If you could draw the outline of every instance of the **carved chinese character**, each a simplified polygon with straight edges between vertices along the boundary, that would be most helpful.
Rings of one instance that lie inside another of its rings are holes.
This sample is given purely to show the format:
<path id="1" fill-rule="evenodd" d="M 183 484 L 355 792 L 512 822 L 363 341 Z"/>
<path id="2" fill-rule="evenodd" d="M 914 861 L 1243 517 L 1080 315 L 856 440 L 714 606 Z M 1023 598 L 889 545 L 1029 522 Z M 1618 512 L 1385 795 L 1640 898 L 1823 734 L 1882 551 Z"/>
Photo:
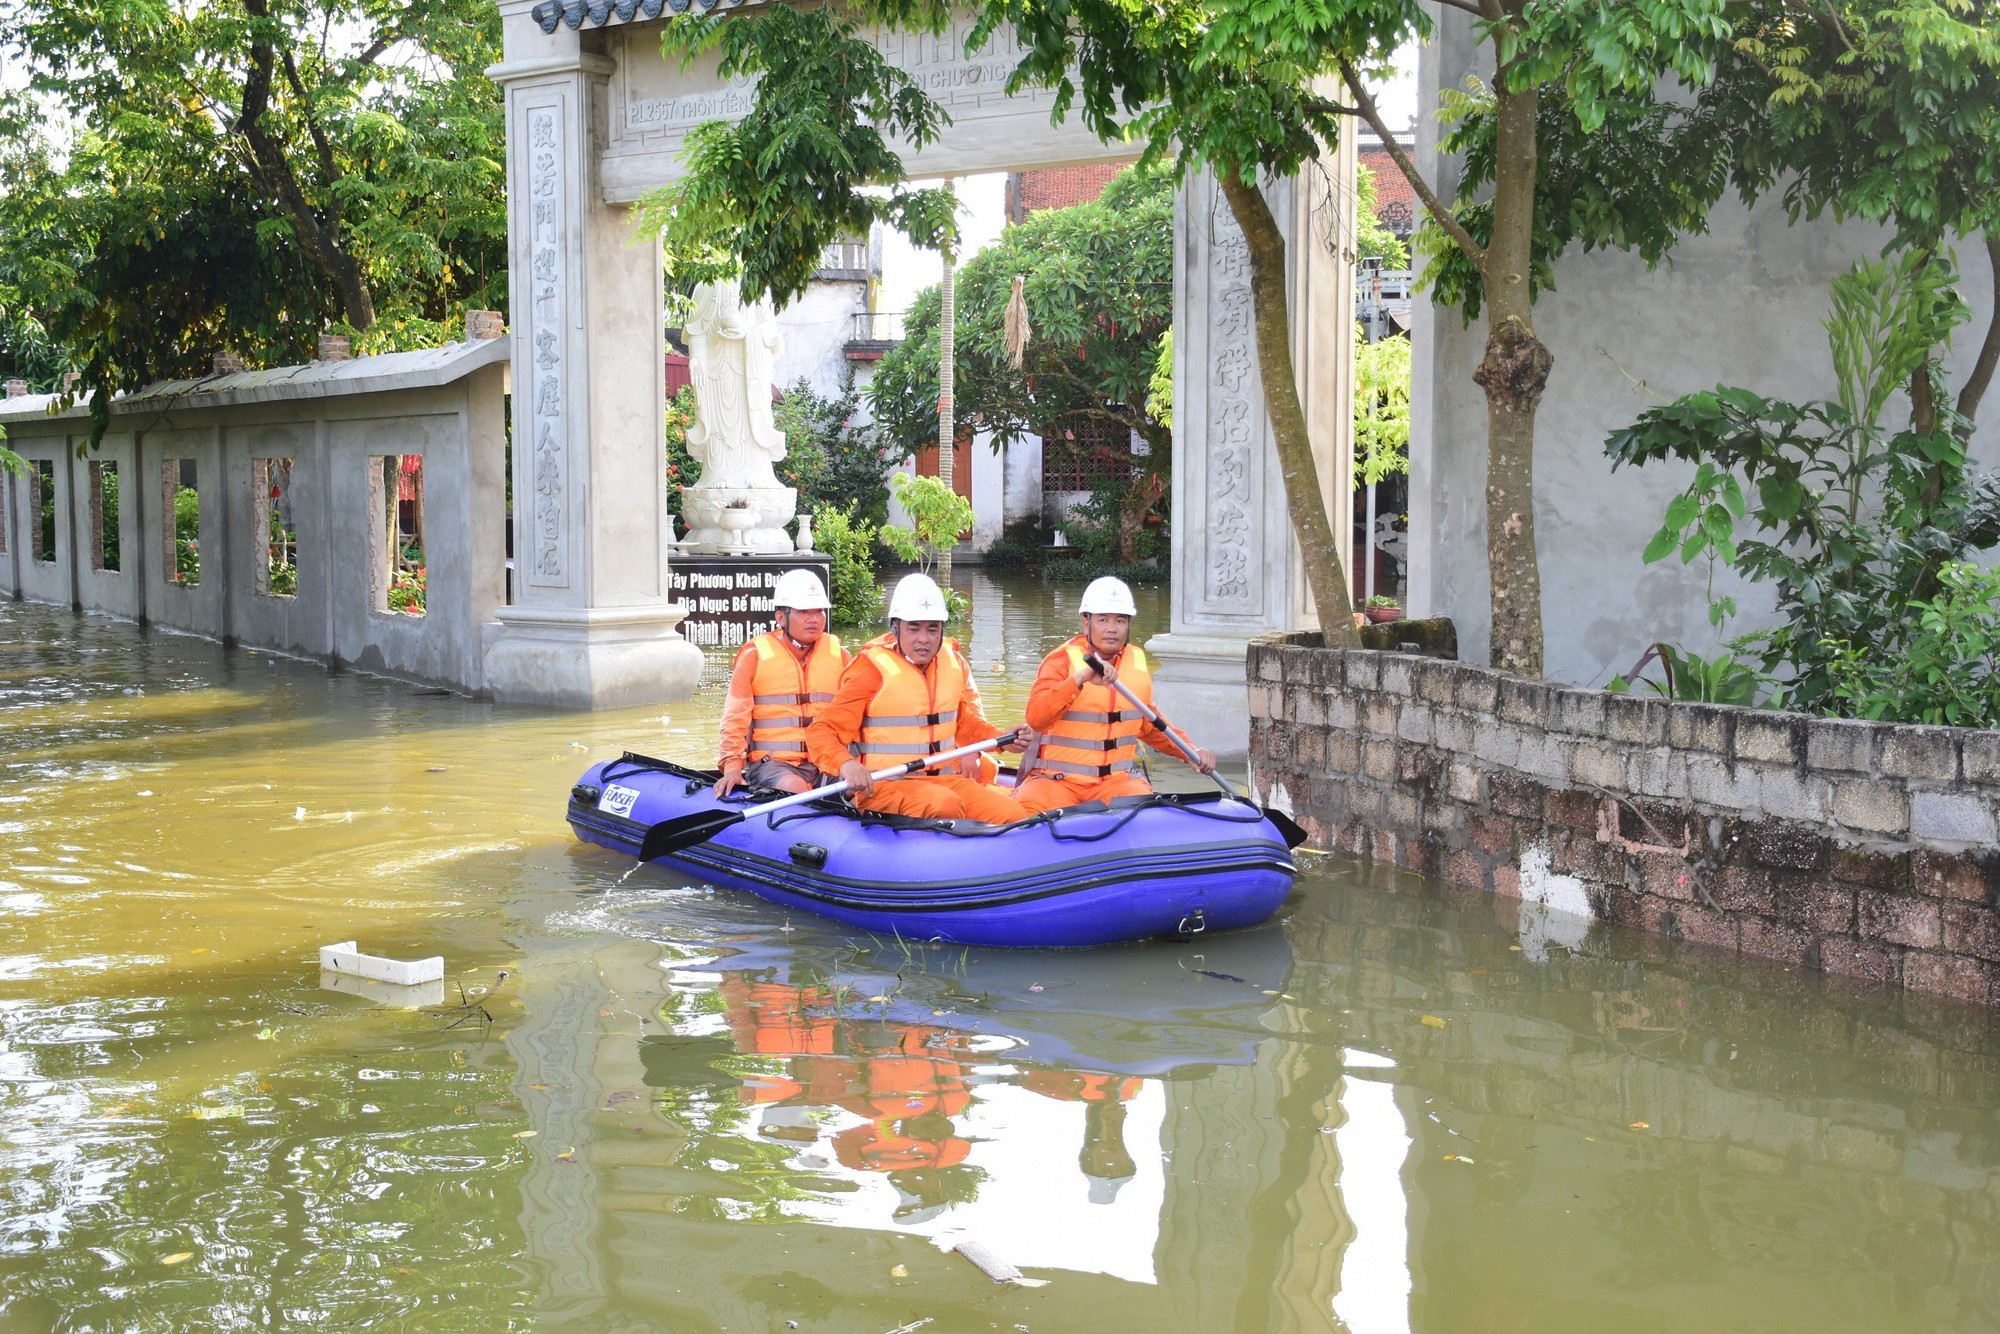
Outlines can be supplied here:
<path id="1" fill-rule="evenodd" d="M 1252 370 L 1252 365 L 1247 348 L 1239 343 L 1224 346 L 1217 354 L 1214 367 L 1214 383 L 1231 392 L 1241 392 L 1248 380 Z"/>

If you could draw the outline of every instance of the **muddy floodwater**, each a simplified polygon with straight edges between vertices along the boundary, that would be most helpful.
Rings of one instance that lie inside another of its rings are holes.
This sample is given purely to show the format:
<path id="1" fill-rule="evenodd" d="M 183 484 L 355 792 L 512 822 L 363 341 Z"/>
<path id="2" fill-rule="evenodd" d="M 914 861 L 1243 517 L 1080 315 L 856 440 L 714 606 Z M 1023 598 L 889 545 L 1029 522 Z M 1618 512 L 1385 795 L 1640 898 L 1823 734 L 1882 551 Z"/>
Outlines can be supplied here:
<path id="1" fill-rule="evenodd" d="M 871 939 L 579 845 L 562 822 L 566 790 L 586 765 L 627 750 L 711 764 L 718 697 L 590 716 L 512 709 L 42 608 L 0 605 L 0 1330 L 810 1330 L 1914 1331 L 2000 1328 L 2000 1042 L 1985 1012 L 1798 975 L 1325 860 L 1304 873 L 1278 922 L 1249 933 L 1082 953 L 1011 953 Z M 963 576 L 976 594 L 970 649 L 994 714 L 1013 721 L 1039 655 L 1067 633 L 1070 591 Z M 445 957 L 446 985 L 415 1009 L 321 985 L 318 947 L 345 940 L 393 958 Z M 955 1243 L 1032 1280 L 996 1285 Z"/>

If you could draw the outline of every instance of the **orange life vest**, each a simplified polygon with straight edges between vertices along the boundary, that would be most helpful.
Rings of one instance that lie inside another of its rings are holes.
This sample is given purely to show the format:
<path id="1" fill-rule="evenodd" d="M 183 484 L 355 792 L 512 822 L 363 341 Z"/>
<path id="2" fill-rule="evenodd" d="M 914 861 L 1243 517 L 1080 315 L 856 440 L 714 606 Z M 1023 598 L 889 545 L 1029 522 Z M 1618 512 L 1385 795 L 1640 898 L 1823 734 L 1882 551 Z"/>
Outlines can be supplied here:
<path id="1" fill-rule="evenodd" d="M 953 640 L 945 639 L 929 668 L 921 671 L 894 649 L 872 641 L 858 655 L 871 663 L 882 676 L 882 684 L 865 709 L 858 738 L 848 748 L 872 769 L 953 748 L 960 706 L 967 693 L 971 673 Z"/>
<path id="2" fill-rule="evenodd" d="M 1097 778 L 1138 769 L 1138 739 L 1146 716 L 1106 684 L 1093 681 L 1083 686 L 1069 708 L 1037 742 L 1034 751 L 1022 763 L 1023 776 L 1042 773 Z M 1151 702 L 1151 667 L 1141 649 L 1129 644 L 1114 664 L 1118 679 L 1142 701 Z M 1079 636 L 1063 646 L 1072 674 L 1085 668 L 1086 646 Z"/>
<path id="3" fill-rule="evenodd" d="M 752 688 L 753 702 L 746 757 L 751 762 L 768 758 L 787 763 L 801 763 L 807 760 L 806 730 L 823 706 L 832 700 L 847 659 L 839 639 L 824 633 L 802 663 L 792 646 L 775 632 L 768 632 L 751 641 L 757 660 Z"/>

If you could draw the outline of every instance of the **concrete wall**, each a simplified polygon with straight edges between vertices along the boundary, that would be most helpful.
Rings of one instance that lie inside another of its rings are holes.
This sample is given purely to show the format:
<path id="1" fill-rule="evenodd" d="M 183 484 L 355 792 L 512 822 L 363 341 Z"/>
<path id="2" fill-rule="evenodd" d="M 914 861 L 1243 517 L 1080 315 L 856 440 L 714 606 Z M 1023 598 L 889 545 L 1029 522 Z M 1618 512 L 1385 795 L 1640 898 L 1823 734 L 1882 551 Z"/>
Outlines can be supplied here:
<path id="1" fill-rule="evenodd" d="M 1315 636 L 1267 636 L 1251 646 L 1252 786 L 1301 822 L 1321 845 L 1393 863 L 1587 923 L 1599 918 L 1811 969 L 2000 1005 L 2000 732 L 1859 722 L 1569 689 L 1464 664 L 1394 653 L 1319 649 Z"/>
<path id="2" fill-rule="evenodd" d="M 1596 685 L 1627 669 L 1650 642 L 1665 640 L 1706 652 L 1717 638 L 1707 623 L 1703 566 L 1643 565 L 1640 554 L 1692 469 L 1670 464 L 1612 473 L 1602 447 L 1607 435 L 1663 401 L 1724 382 L 1791 399 L 1831 398 L 1835 386 L 1823 328 L 1831 280 L 1856 260 L 1878 256 L 1885 237 L 1876 227 L 1825 223 L 1790 226 L 1776 200 L 1746 210 L 1731 197 L 1714 211 L 1707 235 L 1686 238 L 1658 271 L 1618 251 L 1569 255 L 1556 266 L 1557 287 L 1535 306 L 1536 331 L 1554 355 L 1554 368 L 1539 418 L 1534 468 L 1548 676 L 1558 680 Z M 1484 507 L 1487 407 L 1470 375 L 1483 354 L 1485 330 L 1419 297 L 1414 306 L 1410 602 L 1414 614 L 1450 616 L 1458 624 L 1467 660 L 1487 662 L 1490 625 Z M 1490 52 L 1474 49 L 1468 18 L 1447 10 L 1420 60 L 1420 104 L 1435 105 L 1440 88 L 1460 86 L 1469 72 L 1491 81 Z M 1982 247 L 1965 244 L 1958 253 L 1975 319 L 1952 350 L 1961 380 L 1991 311 L 1993 285 Z M 1419 119 L 1418 157 L 1449 195 L 1457 172 L 1437 157 L 1435 123 Z M 2000 463 L 2000 413 L 1990 410 L 1973 446 L 1986 467 Z M 1730 635 L 1752 630 L 1771 606 L 1768 597 L 1738 597 L 1746 613 L 1727 628 Z"/>
<path id="3" fill-rule="evenodd" d="M 1003 524 L 1024 520 L 1042 521 L 1043 516 L 1043 445 L 1038 437 L 1028 437 L 1005 447 L 1003 462 L 1002 509 Z"/>
<path id="4" fill-rule="evenodd" d="M 13 549 L 30 521 L 27 478 L 2 488 L 10 550 L 0 567 L 0 593 L 347 665 L 481 692 L 485 627 L 505 597 L 506 343 L 493 339 L 432 351 L 284 368 L 157 386 L 114 402 L 112 428 L 84 458 L 90 424 L 79 408 L 50 415 L 47 397 L 9 400 L 0 411 L 12 447 L 29 459 L 56 463 L 58 513 L 55 560 L 15 562 Z M 372 457 L 422 455 L 428 604 L 422 617 L 380 609 L 388 562 L 378 483 L 371 484 Z M 289 497 L 297 535 L 298 590 L 294 596 L 261 592 L 260 563 L 267 557 L 252 462 L 293 459 Z M 193 459 L 199 499 L 200 578 L 189 584 L 173 579 L 173 515 L 165 468 Z M 93 569 L 90 462 L 119 464 L 120 570 Z"/>
<path id="5" fill-rule="evenodd" d="M 803 377 L 819 395 L 831 397 L 844 390 L 850 372 L 844 349 L 852 326 L 852 315 L 867 310 L 867 282 L 857 281 L 816 281 L 795 301 L 777 315 L 783 338 L 782 350 L 773 365 L 773 383 L 782 392 L 789 390 Z"/>

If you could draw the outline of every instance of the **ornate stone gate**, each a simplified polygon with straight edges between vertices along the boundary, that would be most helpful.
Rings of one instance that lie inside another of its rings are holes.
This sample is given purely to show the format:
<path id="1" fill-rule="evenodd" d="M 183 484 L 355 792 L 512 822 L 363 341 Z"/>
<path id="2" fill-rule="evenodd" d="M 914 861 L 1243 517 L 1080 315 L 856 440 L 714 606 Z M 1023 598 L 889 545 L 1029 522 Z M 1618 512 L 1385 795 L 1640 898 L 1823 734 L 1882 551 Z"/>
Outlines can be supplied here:
<path id="1" fill-rule="evenodd" d="M 747 111 L 751 88 L 719 78 L 713 56 L 684 68 L 659 54 L 660 27 L 690 0 L 502 0 L 506 61 L 489 72 L 506 89 L 515 402 L 516 596 L 488 650 L 487 676 L 499 696 L 598 706 L 686 694 L 699 674 L 699 654 L 676 633 L 681 613 L 667 601 L 670 539 L 662 456 L 663 346 L 662 274 L 657 246 L 633 238 L 629 205 L 678 174 L 685 138 L 695 125 Z M 1161 705 L 1226 749 L 1247 743 L 1243 658 L 1251 636 L 1308 625 L 1311 617 L 1256 369 L 1246 245 L 1211 178 L 1202 175 L 1181 190 L 1176 205 L 1176 403 L 1172 627 L 1150 642 L 1162 662 Z M 1351 139 L 1330 159 L 1267 191 L 1289 239 L 1294 355 L 1336 533 L 1349 526 L 1354 152 Z M 1132 156 L 1130 145 L 1105 145 L 1076 121 L 1051 125 L 1052 94 L 1006 95 L 1004 85 L 1019 56 L 1003 36 L 971 59 L 962 54 L 970 17 L 942 39 L 881 32 L 876 42 L 943 104 L 953 121 L 937 141 L 907 158 L 913 177 L 1080 164 Z"/>

